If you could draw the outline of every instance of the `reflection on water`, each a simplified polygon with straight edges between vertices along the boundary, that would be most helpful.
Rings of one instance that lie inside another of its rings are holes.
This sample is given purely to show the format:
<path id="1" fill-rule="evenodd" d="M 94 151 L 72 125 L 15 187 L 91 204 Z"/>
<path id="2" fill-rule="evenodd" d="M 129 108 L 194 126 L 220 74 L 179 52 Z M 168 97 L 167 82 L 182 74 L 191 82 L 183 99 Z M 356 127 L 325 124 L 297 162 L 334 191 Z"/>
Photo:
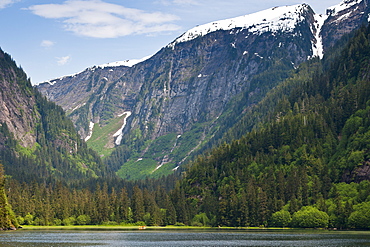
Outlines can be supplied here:
<path id="1" fill-rule="evenodd" d="M 22 231 L 0 232 L 0 246 L 15 246 L 19 247 L 40 246 L 56 247 L 75 246 L 154 246 L 158 247 L 165 246 L 175 246 L 177 247 L 184 246 L 265 246 L 318 247 L 351 247 L 370 246 L 370 232 L 328 232 L 314 231 L 308 232 L 304 231 L 288 232 L 284 231 L 276 232 L 221 231 L 200 232 L 190 231 L 164 231 Z"/>

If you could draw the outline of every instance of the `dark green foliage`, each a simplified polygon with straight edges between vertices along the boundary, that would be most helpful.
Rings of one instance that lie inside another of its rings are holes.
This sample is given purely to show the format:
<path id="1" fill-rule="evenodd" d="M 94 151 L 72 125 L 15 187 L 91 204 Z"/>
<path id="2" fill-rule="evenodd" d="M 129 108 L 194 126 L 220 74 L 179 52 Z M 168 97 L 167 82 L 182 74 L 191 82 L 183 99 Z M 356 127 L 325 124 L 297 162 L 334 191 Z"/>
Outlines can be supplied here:
<path id="1" fill-rule="evenodd" d="M 131 224 L 150 225 L 160 226 L 161 225 L 172 225 L 176 223 L 176 215 L 174 207 L 167 191 L 161 187 L 156 187 L 148 181 L 145 185 L 149 188 L 158 188 L 149 190 L 145 188 L 141 189 L 137 184 L 115 184 L 117 188 L 110 186 L 105 182 L 94 181 L 94 187 L 90 189 L 85 188 L 81 189 L 70 188 L 60 183 L 48 184 L 30 183 L 32 184 L 22 183 L 15 180 L 10 180 L 8 186 L 12 188 L 12 192 L 9 196 L 10 203 L 14 204 L 14 209 L 19 218 L 24 225 L 71 225 L 102 224 Z M 127 193 L 126 188 L 129 188 L 131 193 Z"/>
<path id="2" fill-rule="evenodd" d="M 2 164 L 0 164 L 0 229 L 3 230 L 12 229 L 10 228 L 18 227 L 18 223 L 15 216 L 14 212 L 12 210 L 11 206 L 8 202 L 7 196 L 5 192 L 5 181 L 4 172 Z"/>

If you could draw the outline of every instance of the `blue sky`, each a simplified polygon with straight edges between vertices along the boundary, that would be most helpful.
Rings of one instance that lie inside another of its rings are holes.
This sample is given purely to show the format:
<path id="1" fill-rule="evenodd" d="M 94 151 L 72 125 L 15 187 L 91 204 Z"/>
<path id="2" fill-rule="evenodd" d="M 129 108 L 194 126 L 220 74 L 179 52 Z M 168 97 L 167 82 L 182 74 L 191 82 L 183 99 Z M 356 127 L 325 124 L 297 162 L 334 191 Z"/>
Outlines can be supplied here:
<path id="1" fill-rule="evenodd" d="M 130 59 L 138 59 L 155 53 L 187 30 L 201 24 L 252 13 L 276 6 L 291 5 L 306 2 L 318 13 L 324 13 L 327 7 L 339 4 L 342 0 L 308 0 L 304 1 L 294 0 L 230 0 L 226 1 L 213 0 L 73 0 L 0 0 L 0 18 L 2 25 L 0 25 L 0 47 L 12 56 L 16 61 L 27 73 L 33 83 L 39 82 L 79 72 L 91 66 Z"/>

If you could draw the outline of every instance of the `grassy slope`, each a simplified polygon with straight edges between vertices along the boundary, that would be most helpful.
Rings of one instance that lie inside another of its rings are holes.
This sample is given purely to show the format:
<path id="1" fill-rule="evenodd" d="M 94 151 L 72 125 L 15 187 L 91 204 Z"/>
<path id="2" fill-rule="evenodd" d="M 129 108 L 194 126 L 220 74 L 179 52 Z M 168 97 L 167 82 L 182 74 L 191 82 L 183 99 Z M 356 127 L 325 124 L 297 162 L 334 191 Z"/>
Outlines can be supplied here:
<path id="1" fill-rule="evenodd" d="M 107 125 L 103 126 L 98 125 L 100 124 L 95 124 L 93 130 L 91 138 L 87 141 L 87 145 L 94 150 L 100 155 L 105 157 L 109 155 L 110 155 L 113 150 L 115 145 L 114 143 L 115 139 L 113 136 L 122 126 L 126 117 L 126 113 L 125 115 L 118 117 L 111 121 Z"/>

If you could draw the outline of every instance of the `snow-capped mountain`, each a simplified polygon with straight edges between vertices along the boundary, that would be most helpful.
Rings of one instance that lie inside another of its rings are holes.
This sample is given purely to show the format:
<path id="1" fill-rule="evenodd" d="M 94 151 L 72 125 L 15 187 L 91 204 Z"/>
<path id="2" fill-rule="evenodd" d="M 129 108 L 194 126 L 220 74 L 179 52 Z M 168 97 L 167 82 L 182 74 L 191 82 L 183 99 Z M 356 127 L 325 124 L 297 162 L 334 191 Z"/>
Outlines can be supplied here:
<path id="1" fill-rule="evenodd" d="M 252 34 L 260 34 L 268 32 L 273 33 L 282 32 L 293 32 L 299 23 L 305 20 L 305 12 L 310 11 L 310 7 L 306 4 L 301 4 L 299 5 L 276 7 L 255 13 L 230 19 L 223 20 L 201 25 L 189 30 L 182 35 L 169 45 L 172 47 L 178 43 L 190 41 L 198 37 L 207 35 L 209 33 L 221 30 L 245 29 Z"/>
<path id="2" fill-rule="evenodd" d="M 345 34 L 361 26 L 369 17 L 368 0 L 345 0 L 338 5 L 329 8 L 326 15 L 316 15 L 309 5 L 305 4 L 277 7 L 253 14 L 215 22 L 198 26 L 186 32 L 151 57 L 135 63 L 118 63 L 92 67 L 76 75 L 57 79 L 37 86 L 42 93 L 65 109 L 72 119 L 83 138 L 89 137 L 89 142 L 94 142 L 94 136 L 90 127 L 99 125 L 102 129 L 118 121 L 116 129 L 111 126 L 106 143 L 102 144 L 102 148 L 112 148 L 118 144 L 124 145 L 139 157 L 130 157 L 139 160 L 145 158 L 157 163 L 159 167 L 174 168 L 186 161 L 187 157 L 206 144 L 209 139 L 223 134 L 218 132 L 221 124 L 232 125 L 244 111 L 261 100 L 266 93 L 284 79 L 301 63 L 314 56 L 322 57 L 326 50 Z M 120 159 L 121 165 L 128 157 Z M 122 128 L 122 136 L 116 133 Z"/>

